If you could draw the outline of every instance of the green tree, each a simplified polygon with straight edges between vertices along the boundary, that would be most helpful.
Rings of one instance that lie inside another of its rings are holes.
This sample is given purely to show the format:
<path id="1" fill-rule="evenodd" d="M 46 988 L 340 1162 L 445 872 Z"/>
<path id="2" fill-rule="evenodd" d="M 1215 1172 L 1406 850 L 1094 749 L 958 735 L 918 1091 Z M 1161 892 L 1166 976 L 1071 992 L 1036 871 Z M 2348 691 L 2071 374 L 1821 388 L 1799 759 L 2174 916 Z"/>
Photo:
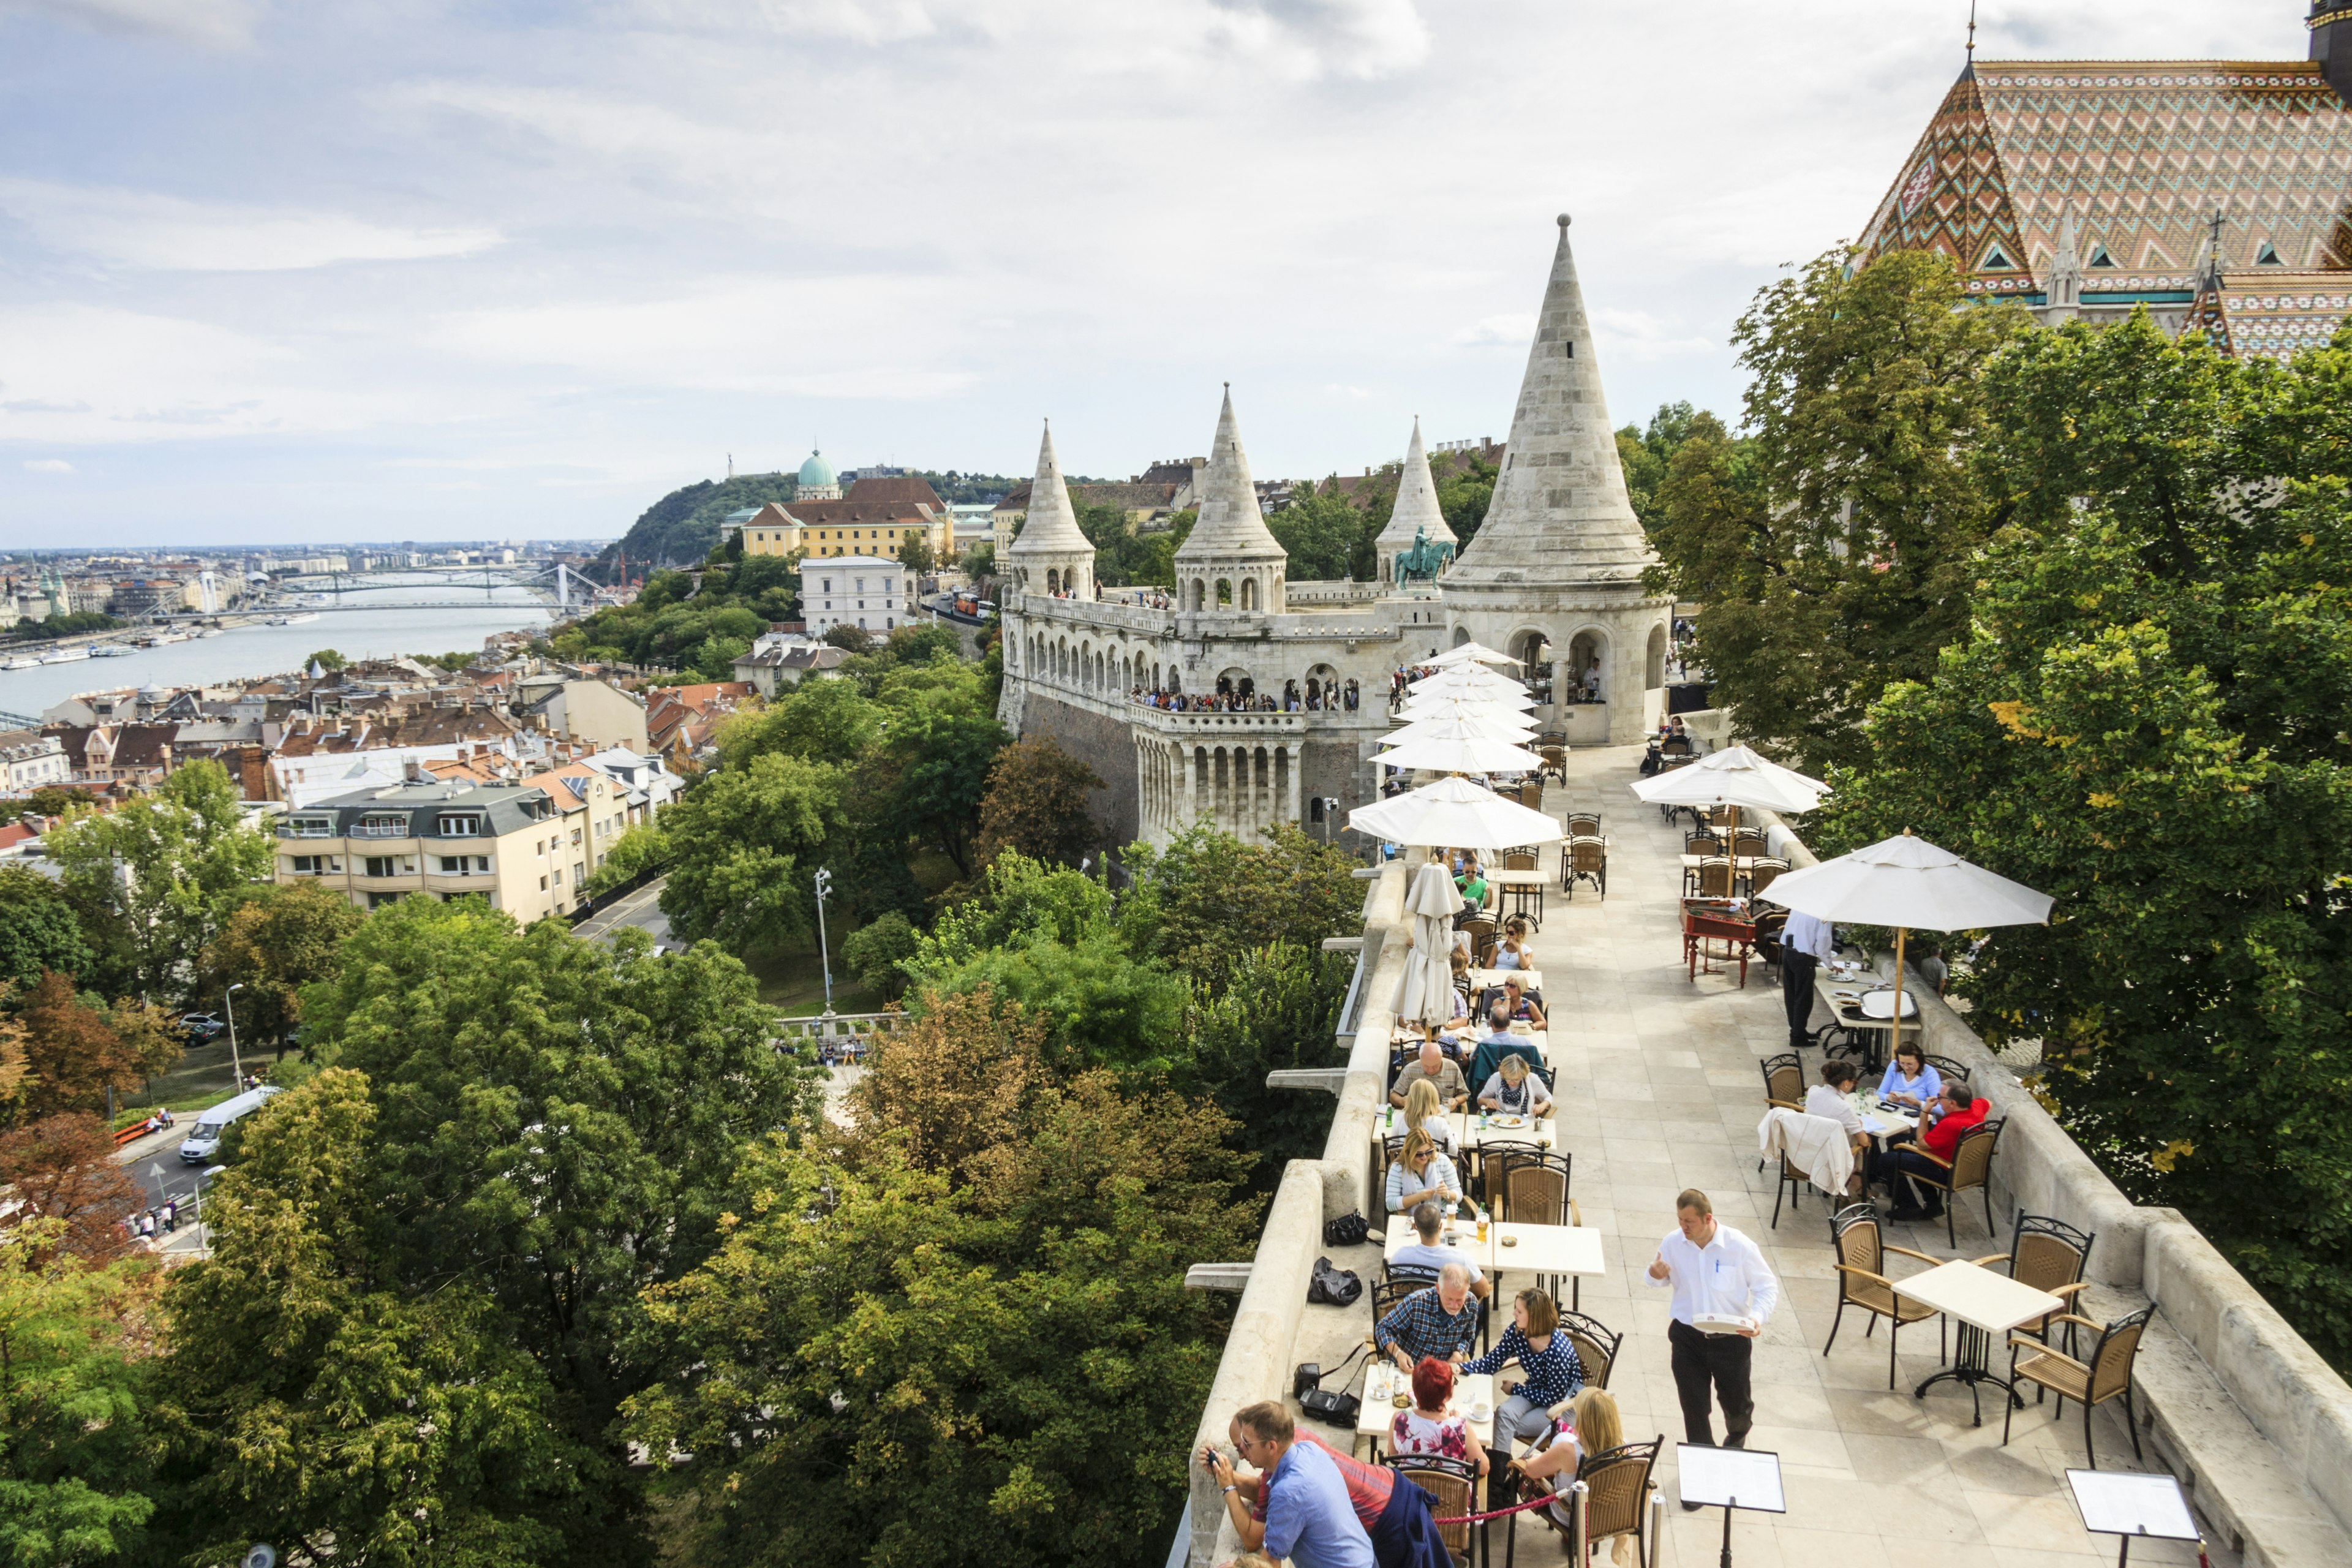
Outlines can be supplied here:
<path id="1" fill-rule="evenodd" d="M 881 731 L 887 710 L 867 697 L 857 682 L 846 679 L 807 679 L 782 691 L 762 709 L 741 710 L 722 722 L 718 737 L 721 767 L 740 769 L 760 755 L 782 754 L 816 763 L 845 765 L 855 763 Z"/>
<path id="2" fill-rule="evenodd" d="M 102 815 L 77 816 L 47 837 L 47 845 L 65 889 L 119 922 L 131 952 L 130 988 L 157 998 L 179 997 L 195 979 L 197 960 L 235 896 L 252 884 L 268 880 L 276 868 L 272 840 L 243 823 L 237 791 L 221 763 L 201 758 L 183 765 L 167 777 L 153 795 Z"/>
<path id="3" fill-rule="evenodd" d="M 1500 468 L 1472 451 L 1453 455 L 1453 461 L 1432 467 L 1439 499 L 1441 513 L 1458 539 L 1457 552 L 1470 544 L 1486 515 Z"/>
<path id="4" fill-rule="evenodd" d="M 1212 994 L 1196 986 L 1189 1025 L 1190 1061 L 1175 1080 L 1186 1092 L 1204 1097 L 1234 1121 L 1234 1145 L 1257 1154 L 1258 1189 L 1270 1194 L 1290 1159 L 1320 1159 L 1330 1130 L 1329 1105 L 1319 1097 L 1267 1087 L 1267 1074 L 1273 1070 L 1345 1067 L 1349 1051 L 1336 1036 L 1353 967 L 1352 957 L 1280 942 L 1244 951 L 1232 963 L 1223 990 Z"/>
<path id="5" fill-rule="evenodd" d="M 1971 561 L 1992 522 L 1969 453 L 1984 427 L 1986 367 L 2031 325 L 2019 307 L 1965 308 L 1957 271 L 1940 252 L 1895 251 L 1849 275 L 1849 253 L 1839 248 L 1762 291 L 1733 333 L 1751 378 L 1744 420 L 1753 436 L 1753 489 L 1742 494 L 1728 484 L 1734 469 L 1719 441 L 1710 446 L 1706 500 L 1742 503 L 1728 510 L 1679 510 L 1673 463 L 1660 494 L 1665 519 L 1654 539 L 1663 562 L 1648 578 L 1654 590 L 1705 602 L 1696 636 L 1719 705 L 1734 707 L 1746 733 L 1790 749 L 1812 770 L 1863 760 L 1869 746 L 1858 721 L 1888 683 L 1931 675 L 1938 650 L 1965 632 Z M 1719 571 L 1727 556 L 1747 563 L 1738 574 Z"/>
<path id="6" fill-rule="evenodd" d="M 2281 367 L 2226 361 L 2134 321 L 2100 333 L 2071 327 L 2017 346 L 1990 377 L 1994 428 L 1983 454 L 1992 501 L 2012 520 L 1976 565 L 1968 637 L 1945 651 L 1932 679 L 1891 687 L 1869 715 L 1870 764 L 1835 778 L 1825 849 L 1909 829 L 2055 897 L 2051 925 L 1999 931 L 1958 981 L 1989 1039 L 2041 1038 L 2041 1087 L 2072 1132 L 2137 1201 L 2179 1208 L 2339 1366 L 2352 1356 L 2352 930 L 2341 895 L 2352 867 L 2352 334 Z"/>
<path id="7" fill-rule="evenodd" d="M 824 642 L 855 655 L 870 651 L 877 641 L 869 630 L 842 622 L 828 627 L 822 637 Z"/>
<path id="8" fill-rule="evenodd" d="M 87 982 L 96 961 L 72 903 L 55 881 L 23 866 L 0 867 L 0 983 L 29 986 L 46 971 L 54 971 Z"/>
<path id="9" fill-rule="evenodd" d="M 1686 400 L 1661 405 L 1645 429 L 1630 424 L 1615 432 L 1616 444 L 1633 510 L 1646 531 L 1654 532 L 1664 520 L 1658 494 L 1676 451 L 1690 438 L 1702 415 Z"/>
<path id="10" fill-rule="evenodd" d="M 814 903 L 810 883 L 818 851 L 845 826 L 841 770 L 782 753 L 769 753 L 739 770 L 722 769 L 706 779 L 664 815 L 663 828 L 675 859 L 659 903 L 679 934 L 690 942 L 714 939 L 739 954 L 814 935 Z"/>
<path id="11" fill-rule="evenodd" d="M 305 668 L 314 664 L 328 673 L 333 673 L 347 668 L 350 661 L 332 647 L 313 651 L 304 661 Z"/>
<path id="12" fill-rule="evenodd" d="M 968 547 L 963 553 L 959 563 L 962 571 L 976 584 L 994 576 L 997 567 L 993 541 L 982 541 Z"/>
<path id="13" fill-rule="evenodd" d="M 700 1556 L 779 1566 L 827 1557 L 931 1567 L 1158 1561 L 1188 1463 L 1185 1449 L 1222 1348 L 1227 1304 L 1182 1287 L 1188 1263 L 1246 1247 L 1255 1213 L 1234 1200 L 1243 1166 L 1224 1146 L 1225 1119 L 1171 1095 L 1124 1090 L 1106 1073 L 1055 1082 L 981 1004 L 958 1030 L 906 1031 L 879 1047 L 872 1074 L 904 1089 L 870 1099 L 866 1135 L 839 1160 L 769 1142 L 747 1163 L 725 1248 L 691 1277 L 654 1292 L 672 1374 L 632 1402 L 630 1432 L 656 1451 L 693 1454 L 674 1479 L 698 1494 L 692 1544 Z M 961 1125 L 961 1147 L 921 1143 L 916 1128 Z M 1009 1077 L 1027 1086 L 1015 1100 L 988 1091 Z M 980 1076 L 959 1070 L 957 1058 L 988 1063 Z"/>
<path id="14" fill-rule="evenodd" d="M 675 852 L 661 826 L 650 820 L 632 824 L 613 844 L 589 879 L 588 889 L 593 897 L 600 897 L 654 869 L 667 864 Z"/>
<path id="15" fill-rule="evenodd" d="M 983 864 L 1008 847 L 1042 861 L 1073 865 L 1099 846 L 1099 835 L 1088 809 L 1089 792 L 1105 788 L 1104 781 L 1086 763 L 1064 751 L 1051 736 L 1045 736 L 1008 745 L 997 755 L 981 806 L 978 853 Z"/>
<path id="16" fill-rule="evenodd" d="M 0 1558 L 23 1568 L 80 1568 L 86 1564 L 145 1562 L 146 1526 L 153 1511 L 146 1459 L 150 1401 L 141 1363 L 155 1268 L 144 1258 L 90 1268 L 57 1245 L 66 1221 L 39 1219 L 19 1223 L 9 1246 L 0 1246 Z"/>
<path id="17" fill-rule="evenodd" d="M 903 539 L 898 550 L 897 558 L 902 567 L 913 574 L 927 574 L 934 570 L 938 564 L 937 555 L 928 539 L 920 534 L 915 534 Z"/>
<path id="18" fill-rule="evenodd" d="M 897 910 L 889 910 L 857 930 L 840 943 L 842 964 L 866 986 L 882 995 L 886 1001 L 896 1000 L 906 987 L 906 977 L 899 964 L 916 952 L 919 938 L 908 916 Z"/>
<path id="19" fill-rule="evenodd" d="M 247 1043 L 257 1049 L 287 1039 L 301 1021 L 299 994 L 305 986 L 332 977 L 342 944 L 366 918 L 345 898 L 314 883 L 263 889 L 229 916 L 215 943 L 208 968 L 218 976 L 223 992 L 232 983 L 245 985 L 236 1003 Z"/>
<path id="20" fill-rule="evenodd" d="M 964 877 L 971 872 L 971 844 L 979 830 L 981 807 L 995 757 L 1009 740 L 987 697 L 988 670 L 951 657 L 934 657 L 927 663 L 894 668 L 880 682 L 879 699 L 890 713 L 885 734 L 857 769 L 858 787 L 875 813 L 868 832 L 897 843 L 919 842 L 943 853 Z"/>
<path id="21" fill-rule="evenodd" d="M 1141 844 L 1130 846 L 1122 858 L 1136 881 L 1120 911 L 1120 926 L 1132 951 L 1165 959 L 1176 969 L 1221 990 L 1235 961 L 1251 950 L 1278 942 L 1316 952 L 1324 938 L 1360 929 L 1364 890 L 1353 878 L 1354 862 L 1345 850 L 1311 840 L 1293 824 L 1272 828 L 1265 844 L 1245 845 L 1234 836 L 1196 824 L 1161 850 Z"/>
<path id="22" fill-rule="evenodd" d="M 1365 510 L 1334 492 L 1309 491 L 1301 486 L 1288 504 L 1266 518 L 1268 529 L 1289 554 L 1288 578 L 1300 582 L 1349 580 L 1360 543 L 1376 535 L 1386 516 L 1370 524 Z"/>

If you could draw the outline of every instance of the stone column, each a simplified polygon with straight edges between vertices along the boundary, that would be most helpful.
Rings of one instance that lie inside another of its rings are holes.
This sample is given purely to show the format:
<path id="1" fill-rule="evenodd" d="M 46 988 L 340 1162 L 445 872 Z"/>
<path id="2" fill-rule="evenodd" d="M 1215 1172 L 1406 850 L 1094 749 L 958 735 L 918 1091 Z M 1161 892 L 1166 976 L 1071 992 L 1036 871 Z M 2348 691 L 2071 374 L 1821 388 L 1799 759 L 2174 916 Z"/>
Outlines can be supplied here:
<path id="1" fill-rule="evenodd" d="M 1284 820 L 1304 827 L 1302 779 L 1301 769 L 1302 743 L 1293 741 L 1284 747 L 1282 752 L 1286 764 L 1286 774 L 1283 795 Z"/>
<path id="2" fill-rule="evenodd" d="M 1553 702 L 1558 725 L 1564 731 L 1567 726 L 1569 694 L 1574 688 L 1573 673 L 1570 658 L 1562 657 L 1552 662 L 1552 684 Z"/>

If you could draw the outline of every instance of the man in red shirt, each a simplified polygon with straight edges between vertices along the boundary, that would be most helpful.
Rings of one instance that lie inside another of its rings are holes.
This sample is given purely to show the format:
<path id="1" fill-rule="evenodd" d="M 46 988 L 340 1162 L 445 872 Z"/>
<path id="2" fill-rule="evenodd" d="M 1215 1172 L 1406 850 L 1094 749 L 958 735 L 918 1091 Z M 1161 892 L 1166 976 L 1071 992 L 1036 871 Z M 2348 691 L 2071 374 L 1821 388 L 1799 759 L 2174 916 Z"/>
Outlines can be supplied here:
<path id="1" fill-rule="evenodd" d="M 1944 1081 L 1939 1096 L 1927 1107 L 1926 1121 L 1918 1135 L 1918 1147 L 1899 1147 L 1892 1152 L 1890 1186 L 1896 1202 L 1889 1216 L 1897 1221 L 1916 1221 L 1941 1217 L 1943 1211 L 1942 1190 L 1907 1179 L 1915 1173 L 1948 1182 L 1951 1163 L 1963 1133 L 1984 1121 L 1990 1110 L 1990 1101 L 1973 1097 L 1969 1084 L 1956 1077 Z"/>

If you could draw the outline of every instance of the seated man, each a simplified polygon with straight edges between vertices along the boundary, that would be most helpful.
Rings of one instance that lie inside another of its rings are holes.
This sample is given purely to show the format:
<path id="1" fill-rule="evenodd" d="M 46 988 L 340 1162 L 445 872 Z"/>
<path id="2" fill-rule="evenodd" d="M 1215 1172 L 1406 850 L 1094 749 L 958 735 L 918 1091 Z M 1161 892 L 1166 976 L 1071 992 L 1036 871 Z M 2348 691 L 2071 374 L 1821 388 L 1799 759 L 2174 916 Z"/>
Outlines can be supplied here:
<path id="1" fill-rule="evenodd" d="M 1423 1356 L 1457 1363 L 1468 1358 L 1477 1332 L 1479 1310 L 1472 1297 L 1465 1265 L 1456 1262 L 1444 1265 L 1434 1286 L 1412 1293 L 1377 1323 L 1374 1335 L 1377 1350 L 1409 1373 Z"/>
<path id="2" fill-rule="evenodd" d="M 1405 1067 L 1396 1079 L 1390 1096 L 1391 1103 L 1402 1110 L 1412 1083 L 1425 1078 L 1436 1084 L 1443 1108 L 1449 1112 L 1463 1109 L 1468 1099 L 1468 1088 L 1458 1065 L 1449 1058 L 1436 1039 L 1425 1039 L 1420 1046 L 1417 1059 Z"/>
<path id="3" fill-rule="evenodd" d="M 1889 1217 L 1904 1222 L 1939 1218 L 1943 1212 L 1943 1194 L 1939 1189 L 1909 1180 L 1915 1173 L 1948 1182 L 1951 1163 L 1962 1134 L 1984 1121 L 1991 1109 L 1988 1100 L 1973 1098 L 1969 1085 L 1956 1077 L 1944 1082 L 1937 1100 L 1930 1103 L 1917 1135 L 1917 1147 L 1901 1146 L 1891 1151 L 1888 1159 L 1890 1188 L 1896 1201 Z"/>
<path id="4" fill-rule="evenodd" d="M 1489 1298 L 1491 1288 L 1475 1264 L 1466 1260 L 1461 1249 L 1446 1247 L 1440 1241 L 1445 1218 L 1438 1204 L 1427 1200 L 1412 1207 L 1411 1217 L 1418 1240 L 1401 1248 L 1388 1260 L 1391 1270 L 1408 1269 L 1437 1274 L 1449 1265 L 1459 1265 L 1466 1270 L 1470 1292 L 1482 1300 Z"/>

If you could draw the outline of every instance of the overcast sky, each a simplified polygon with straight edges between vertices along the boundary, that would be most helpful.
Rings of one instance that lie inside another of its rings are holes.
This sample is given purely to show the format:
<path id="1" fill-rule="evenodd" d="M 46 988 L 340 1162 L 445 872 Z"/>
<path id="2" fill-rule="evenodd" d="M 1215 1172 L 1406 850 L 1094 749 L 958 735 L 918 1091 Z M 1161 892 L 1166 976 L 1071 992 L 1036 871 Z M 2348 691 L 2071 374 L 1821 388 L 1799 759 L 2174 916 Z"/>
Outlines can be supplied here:
<path id="1" fill-rule="evenodd" d="M 1734 319 L 1776 269 L 1858 231 L 1960 67 L 1968 0 L 1809 0 L 1704 5 L 1562 0 L 573 0 L 569 4 L 273 4 L 268 0 L 0 0 L 0 545 L 618 535 L 659 494 L 696 479 L 796 465 L 814 442 L 834 460 L 1026 473 L 1047 415 L 1067 470 L 1123 478 L 1156 458 L 1205 452 L 1225 379 L 1260 477 L 1349 471 L 1400 456 L 1417 412 L 1431 440 L 1505 435 L 1559 210 L 1570 210 L 1613 416 L 1622 424 L 1679 396 L 1732 415 L 1742 385 L 1726 342 Z M 1979 46 L 1987 58 L 2293 58 L 2305 54 L 2303 0 L 1984 0 Z"/>

